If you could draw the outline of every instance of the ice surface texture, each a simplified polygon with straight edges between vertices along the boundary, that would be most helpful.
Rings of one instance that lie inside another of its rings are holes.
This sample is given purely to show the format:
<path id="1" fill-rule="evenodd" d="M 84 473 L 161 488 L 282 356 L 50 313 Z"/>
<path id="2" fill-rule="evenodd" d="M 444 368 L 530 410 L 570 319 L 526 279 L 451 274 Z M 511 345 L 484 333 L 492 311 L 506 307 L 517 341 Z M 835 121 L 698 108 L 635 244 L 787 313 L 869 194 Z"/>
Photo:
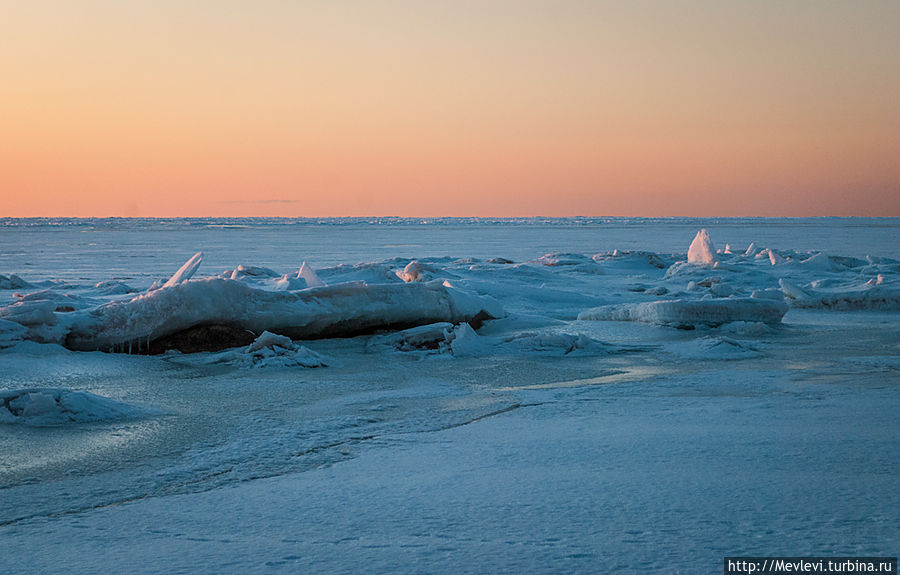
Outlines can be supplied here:
<path id="1" fill-rule="evenodd" d="M 64 389 L 56 389 L 34 388 L 8 391 L 0 391 L 0 424 L 18 423 L 33 426 L 48 426 L 72 423 L 98 422 L 134 418 L 156 413 L 157 411 L 131 405 L 87 392 Z"/>

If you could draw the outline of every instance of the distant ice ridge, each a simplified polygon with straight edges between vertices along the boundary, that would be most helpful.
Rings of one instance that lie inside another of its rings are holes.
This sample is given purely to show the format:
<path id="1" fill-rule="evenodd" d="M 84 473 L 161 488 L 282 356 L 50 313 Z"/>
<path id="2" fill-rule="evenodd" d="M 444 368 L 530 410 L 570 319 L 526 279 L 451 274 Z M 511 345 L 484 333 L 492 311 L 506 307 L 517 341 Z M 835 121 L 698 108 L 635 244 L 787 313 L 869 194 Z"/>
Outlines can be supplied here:
<path id="1" fill-rule="evenodd" d="M 140 417 L 160 413 L 155 410 L 131 405 L 87 392 L 53 388 L 33 388 L 17 390 L 0 391 L 0 424 L 22 424 L 32 426 L 51 426 L 72 423 L 102 422 Z"/>
<path id="2" fill-rule="evenodd" d="M 383 347 L 391 348 L 404 352 L 422 351 L 426 352 L 445 353 L 459 358 L 509 354 L 522 356 L 527 355 L 550 355 L 627 353 L 646 349 L 639 346 L 621 346 L 602 342 L 583 334 L 526 331 L 507 336 L 480 336 L 467 322 L 456 325 L 448 322 L 441 322 L 409 329 L 376 338 L 369 345 L 374 348 Z"/>
<path id="3" fill-rule="evenodd" d="M 16 274 L 12 274 L 8 276 L 0 274 L 0 289 L 17 289 L 30 288 L 34 287 Z"/>
<path id="4" fill-rule="evenodd" d="M 789 308 L 785 303 L 772 300 L 748 298 L 721 298 L 723 299 L 670 300 L 633 304 L 603 306 L 584 311 L 578 316 L 578 320 L 606 320 L 633 321 L 685 328 L 700 326 L 716 327 L 729 322 L 762 322 L 768 324 L 778 324 Z"/>
<path id="5" fill-rule="evenodd" d="M 823 289 L 817 289 L 812 286 L 815 282 L 808 287 L 800 287 L 783 278 L 778 281 L 786 298 L 795 308 L 817 308 L 837 310 L 856 310 L 865 309 L 888 310 L 900 310 L 900 281 L 895 280 L 886 282 L 883 275 L 879 275 L 861 285 L 832 285 Z"/>

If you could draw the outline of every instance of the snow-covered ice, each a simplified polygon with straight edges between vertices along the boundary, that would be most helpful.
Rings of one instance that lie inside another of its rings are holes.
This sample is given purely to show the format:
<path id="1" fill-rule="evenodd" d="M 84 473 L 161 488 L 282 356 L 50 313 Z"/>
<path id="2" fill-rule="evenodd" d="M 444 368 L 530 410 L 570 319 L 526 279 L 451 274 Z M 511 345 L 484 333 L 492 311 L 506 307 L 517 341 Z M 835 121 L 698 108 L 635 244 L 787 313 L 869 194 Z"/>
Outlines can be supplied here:
<path id="1" fill-rule="evenodd" d="M 159 412 L 153 410 L 131 405 L 87 392 L 57 389 L 34 388 L 5 391 L 0 391 L 0 424 L 17 423 L 32 426 L 47 426 L 74 423 L 85 423 L 125 419 L 139 417 Z"/>
<path id="2" fill-rule="evenodd" d="M 189 353 L 183 358 L 177 358 L 183 361 L 209 365 L 222 364 L 240 367 L 269 368 L 304 367 L 309 368 L 324 367 L 328 365 L 326 358 L 304 346 L 298 344 L 288 337 L 264 331 L 254 341 L 244 348 L 234 348 L 221 352 L 206 354 L 201 354 L 198 358 Z"/>
<path id="3" fill-rule="evenodd" d="M 468 321 L 478 317 L 486 319 L 500 317 L 505 313 L 493 299 L 470 294 L 447 286 L 438 281 L 425 283 L 368 285 L 364 283 L 351 282 L 284 293 L 256 288 L 234 279 L 206 278 L 163 287 L 126 301 L 111 302 L 69 318 L 70 329 L 63 340 L 68 348 L 83 350 L 115 350 L 127 345 L 139 352 L 142 344 L 148 347 L 161 338 L 198 326 L 225 325 L 258 333 L 269 330 L 296 338 L 356 335 L 372 329 L 431 323 L 437 321 Z M 46 309 L 9 314 L 8 319 L 21 316 L 31 323 L 56 324 L 55 316 L 46 316 Z"/>
<path id="4" fill-rule="evenodd" d="M 812 554 L 890 555 L 900 535 L 898 423 L 900 346 L 900 221 L 893 219 L 669 219 L 387 220 L 2 220 L 0 260 L 0 504 L 0 555 L 5 573 L 469 572 L 710 572 L 721 569 L 723 555 Z"/>
<path id="5" fill-rule="evenodd" d="M 772 300 L 751 298 L 716 298 L 690 300 L 678 299 L 632 304 L 623 304 L 598 307 L 584 311 L 578 316 L 578 320 L 595 320 L 636 321 L 692 329 L 699 325 L 716 327 L 729 322 L 760 322 L 772 325 L 779 323 L 788 309 L 786 304 Z"/>

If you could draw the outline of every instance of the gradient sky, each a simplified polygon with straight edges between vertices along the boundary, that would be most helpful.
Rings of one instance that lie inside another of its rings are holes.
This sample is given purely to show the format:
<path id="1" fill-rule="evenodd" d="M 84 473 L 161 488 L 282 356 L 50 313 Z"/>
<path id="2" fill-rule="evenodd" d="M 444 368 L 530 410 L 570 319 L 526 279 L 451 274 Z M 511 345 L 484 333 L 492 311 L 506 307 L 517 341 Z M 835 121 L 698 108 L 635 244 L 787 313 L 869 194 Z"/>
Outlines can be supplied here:
<path id="1" fill-rule="evenodd" d="M 0 216 L 311 216 L 368 215 L 433 216 L 614 215 L 675 216 L 782 215 L 900 215 L 900 1 L 606 1 L 240 0 L 0 0 Z"/>

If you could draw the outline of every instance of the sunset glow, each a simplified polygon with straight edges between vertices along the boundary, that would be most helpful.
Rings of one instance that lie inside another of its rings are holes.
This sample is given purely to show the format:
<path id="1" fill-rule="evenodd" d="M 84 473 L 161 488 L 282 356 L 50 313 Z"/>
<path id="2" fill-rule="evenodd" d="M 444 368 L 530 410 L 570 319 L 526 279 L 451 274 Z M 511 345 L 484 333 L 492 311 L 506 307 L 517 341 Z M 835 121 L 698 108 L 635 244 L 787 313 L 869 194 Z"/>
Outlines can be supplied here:
<path id="1" fill-rule="evenodd" d="M 458 216 L 599 215 L 676 216 L 900 215 L 900 2 L 738 2 L 327 1 L 42 1 L 5 3 L 0 28 L 4 49 L 0 51 L 0 216 L 338 216 L 345 215 Z"/>

